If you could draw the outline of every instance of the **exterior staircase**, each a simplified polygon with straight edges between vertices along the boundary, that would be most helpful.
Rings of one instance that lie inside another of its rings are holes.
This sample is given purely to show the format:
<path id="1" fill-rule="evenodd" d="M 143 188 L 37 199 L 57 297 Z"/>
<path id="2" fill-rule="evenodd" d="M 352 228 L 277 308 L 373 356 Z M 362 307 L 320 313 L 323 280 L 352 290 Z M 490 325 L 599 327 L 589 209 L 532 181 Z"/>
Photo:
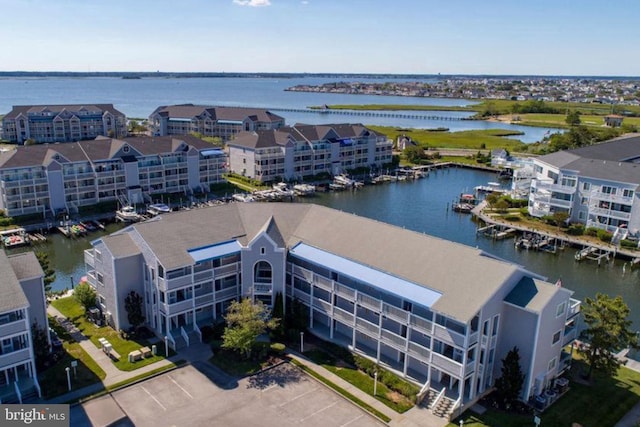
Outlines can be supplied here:
<path id="1" fill-rule="evenodd" d="M 446 418 L 448 419 L 452 412 L 454 408 L 455 403 L 456 402 L 444 396 L 438 401 L 436 408 L 431 408 L 432 413 L 437 416 L 442 418 Z"/>

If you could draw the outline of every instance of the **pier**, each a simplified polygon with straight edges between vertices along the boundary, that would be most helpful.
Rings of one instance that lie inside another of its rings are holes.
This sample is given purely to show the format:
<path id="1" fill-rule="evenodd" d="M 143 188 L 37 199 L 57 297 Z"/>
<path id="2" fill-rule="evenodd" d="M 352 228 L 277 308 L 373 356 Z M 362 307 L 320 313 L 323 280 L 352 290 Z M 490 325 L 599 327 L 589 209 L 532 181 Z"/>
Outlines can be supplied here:
<path id="1" fill-rule="evenodd" d="M 421 120 L 456 121 L 471 120 L 466 118 L 447 116 L 442 116 L 430 114 L 425 114 L 388 111 L 357 110 L 337 109 L 312 109 L 290 108 L 268 108 L 269 111 L 303 113 L 330 114 L 375 117 L 382 117 Z"/>

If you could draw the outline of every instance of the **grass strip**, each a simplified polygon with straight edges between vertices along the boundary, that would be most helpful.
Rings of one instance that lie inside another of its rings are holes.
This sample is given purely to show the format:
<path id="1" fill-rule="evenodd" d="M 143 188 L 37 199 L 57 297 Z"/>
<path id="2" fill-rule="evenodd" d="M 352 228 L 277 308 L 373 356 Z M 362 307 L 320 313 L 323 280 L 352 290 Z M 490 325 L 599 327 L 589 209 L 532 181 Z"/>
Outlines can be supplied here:
<path id="1" fill-rule="evenodd" d="M 391 421 L 391 418 L 371 406 L 350 393 L 337 385 L 331 382 L 316 372 L 297 360 L 293 359 L 291 363 L 298 367 L 308 374 L 340 394 L 371 414 L 387 423 Z"/>

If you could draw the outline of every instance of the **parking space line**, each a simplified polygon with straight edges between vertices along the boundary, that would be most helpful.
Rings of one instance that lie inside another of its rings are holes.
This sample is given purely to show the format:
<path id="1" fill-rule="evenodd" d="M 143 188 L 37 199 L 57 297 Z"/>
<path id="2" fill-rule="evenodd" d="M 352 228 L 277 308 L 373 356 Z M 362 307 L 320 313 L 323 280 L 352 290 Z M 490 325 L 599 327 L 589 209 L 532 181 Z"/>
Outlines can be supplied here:
<path id="1" fill-rule="evenodd" d="M 168 374 L 168 378 L 177 386 L 190 398 L 193 399 L 193 396 L 178 383 L 169 375 Z"/>
<path id="2" fill-rule="evenodd" d="M 294 398 L 279 405 L 279 407 L 282 407 L 304 396 L 317 390 L 317 388 L 315 388 L 313 389 L 308 391 L 304 393 L 300 394 Z"/>
<path id="3" fill-rule="evenodd" d="M 346 423 L 341 425 L 340 427 L 344 427 L 358 420 L 364 416 L 364 414 L 360 414 L 359 416 L 351 420 Z"/>
<path id="4" fill-rule="evenodd" d="M 140 385 L 140 386 L 144 392 L 145 391 L 162 409 L 166 411 L 166 407 L 160 403 L 161 402 L 146 389 L 145 390 L 144 386 Z"/>
<path id="5" fill-rule="evenodd" d="M 319 410 L 318 410 L 311 414 L 306 417 L 302 418 L 299 422 L 303 422 L 307 419 L 308 419 L 321 412 L 325 411 L 325 410 L 330 408 L 338 403 L 338 401 L 336 401 L 331 404 Z"/>
<path id="6" fill-rule="evenodd" d="M 271 389 L 278 387 L 279 386 L 276 382 L 276 384 L 274 384 L 260 391 L 263 393 Z"/>

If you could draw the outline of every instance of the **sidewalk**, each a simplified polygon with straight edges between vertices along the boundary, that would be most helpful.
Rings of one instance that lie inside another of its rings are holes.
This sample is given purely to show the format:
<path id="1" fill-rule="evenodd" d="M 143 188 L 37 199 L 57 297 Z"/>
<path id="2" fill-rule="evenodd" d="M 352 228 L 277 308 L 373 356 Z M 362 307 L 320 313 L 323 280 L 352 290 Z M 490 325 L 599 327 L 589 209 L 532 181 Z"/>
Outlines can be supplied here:
<path id="1" fill-rule="evenodd" d="M 389 417 L 391 420 L 388 424 L 395 427 L 442 427 L 448 425 L 448 420 L 433 415 L 428 409 L 417 406 L 402 414 L 398 413 L 370 395 L 357 388 L 328 370 L 289 348 L 289 356 L 308 367 L 329 381 L 345 390 L 362 401 Z"/>
<path id="2" fill-rule="evenodd" d="M 191 350 L 151 364 L 132 371 L 122 371 L 117 368 L 109 357 L 97 347 L 75 327 L 75 325 L 50 304 L 47 308 L 47 313 L 56 319 L 57 322 L 69 332 L 72 337 L 106 373 L 105 379 L 101 382 L 58 396 L 47 401 L 49 403 L 62 403 L 80 399 L 81 398 L 99 392 L 105 388 L 148 372 L 168 365 L 178 360 L 192 359 L 196 360 L 200 357 L 209 357 L 204 349 L 204 354 L 199 355 Z"/>

